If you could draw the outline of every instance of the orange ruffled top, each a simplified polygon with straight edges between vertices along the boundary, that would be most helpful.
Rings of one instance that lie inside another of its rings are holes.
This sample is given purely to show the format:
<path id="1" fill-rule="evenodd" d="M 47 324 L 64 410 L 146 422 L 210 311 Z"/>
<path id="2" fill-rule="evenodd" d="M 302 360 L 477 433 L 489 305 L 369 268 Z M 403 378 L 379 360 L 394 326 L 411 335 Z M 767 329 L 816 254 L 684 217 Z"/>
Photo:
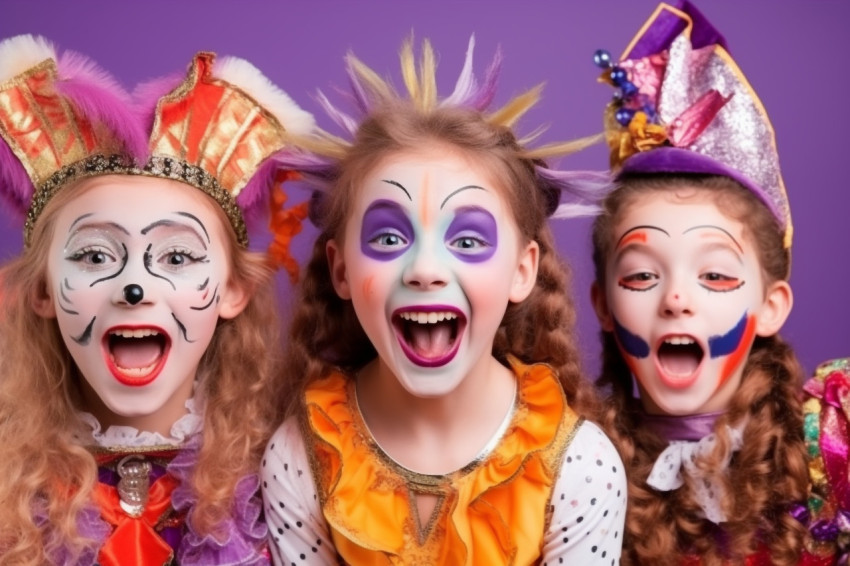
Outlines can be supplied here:
<path id="1" fill-rule="evenodd" d="M 338 553 L 347 564 L 527 564 L 538 560 L 551 513 L 550 498 L 560 470 L 563 456 L 583 420 L 569 407 L 562 389 L 550 366 L 539 364 L 527 366 L 514 359 L 509 360 L 518 380 L 517 396 L 510 424 L 493 449 L 459 470 L 446 475 L 423 475 L 403 468 L 384 453 L 371 436 L 356 405 L 353 380 L 338 372 L 312 384 L 305 393 L 306 417 L 304 437 L 323 512 Z M 435 494 L 439 500 L 427 525 L 421 525 L 415 502 L 415 493 Z"/>

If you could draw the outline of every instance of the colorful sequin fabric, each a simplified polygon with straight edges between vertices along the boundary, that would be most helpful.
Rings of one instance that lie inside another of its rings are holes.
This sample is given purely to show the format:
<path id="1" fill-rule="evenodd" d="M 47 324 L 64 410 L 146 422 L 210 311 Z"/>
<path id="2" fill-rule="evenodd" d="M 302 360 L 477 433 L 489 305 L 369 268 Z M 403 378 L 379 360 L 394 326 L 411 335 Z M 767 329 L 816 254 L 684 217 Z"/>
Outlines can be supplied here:
<path id="1" fill-rule="evenodd" d="M 850 358 L 842 358 L 823 363 L 816 370 L 815 375 L 803 386 L 807 397 L 804 406 L 804 435 L 810 458 L 809 467 L 811 486 L 807 506 L 795 510 L 795 516 L 807 526 L 810 534 L 806 550 L 814 556 L 825 558 L 836 557 L 840 563 L 845 563 L 850 556 L 850 483 L 848 479 L 848 458 L 850 454 Z"/>

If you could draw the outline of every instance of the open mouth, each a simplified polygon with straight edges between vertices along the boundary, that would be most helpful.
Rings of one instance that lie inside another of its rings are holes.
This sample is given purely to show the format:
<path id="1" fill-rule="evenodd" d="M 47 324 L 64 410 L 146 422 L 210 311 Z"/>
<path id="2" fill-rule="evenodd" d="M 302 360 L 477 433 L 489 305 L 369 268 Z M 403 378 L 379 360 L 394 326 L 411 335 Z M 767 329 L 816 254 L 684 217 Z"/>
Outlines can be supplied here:
<path id="1" fill-rule="evenodd" d="M 659 346 L 657 352 L 657 359 L 662 379 L 671 387 L 685 387 L 689 385 L 696 379 L 704 354 L 703 349 L 695 339 L 689 336 L 679 335 L 666 337 Z"/>
<path id="2" fill-rule="evenodd" d="M 464 315 L 457 310 L 441 307 L 427 309 L 399 311 L 393 317 L 393 325 L 403 351 L 414 364 L 425 367 L 439 367 L 451 361 L 458 350 L 462 333 L 466 323 Z"/>
<path id="3" fill-rule="evenodd" d="M 155 379 L 163 365 L 170 347 L 170 340 L 165 333 L 155 328 L 113 328 L 108 331 L 104 342 L 109 368 L 117 380 L 126 385 L 145 385 Z"/>

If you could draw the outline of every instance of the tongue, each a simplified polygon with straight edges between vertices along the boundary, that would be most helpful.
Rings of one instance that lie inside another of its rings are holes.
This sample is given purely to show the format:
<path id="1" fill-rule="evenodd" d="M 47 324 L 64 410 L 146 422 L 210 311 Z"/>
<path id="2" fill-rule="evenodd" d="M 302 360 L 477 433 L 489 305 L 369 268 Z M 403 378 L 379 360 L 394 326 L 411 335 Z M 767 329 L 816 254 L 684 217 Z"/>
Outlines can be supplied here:
<path id="1" fill-rule="evenodd" d="M 160 339 L 152 337 L 128 339 L 115 339 L 111 346 L 111 352 L 116 365 L 122 368 L 143 368 L 151 365 L 156 362 L 162 353 L 161 343 Z"/>
<path id="2" fill-rule="evenodd" d="M 681 376 L 690 375 L 696 370 L 699 364 L 699 357 L 695 352 L 685 349 L 671 349 L 659 353 L 659 359 L 662 366 L 668 373 Z"/>
<path id="3" fill-rule="evenodd" d="M 420 356 L 427 358 L 436 358 L 446 353 L 451 348 L 451 325 L 444 323 L 438 323 L 436 324 L 411 324 L 409 329 L 410 333 L 410 344 L 415 352 Z"/>

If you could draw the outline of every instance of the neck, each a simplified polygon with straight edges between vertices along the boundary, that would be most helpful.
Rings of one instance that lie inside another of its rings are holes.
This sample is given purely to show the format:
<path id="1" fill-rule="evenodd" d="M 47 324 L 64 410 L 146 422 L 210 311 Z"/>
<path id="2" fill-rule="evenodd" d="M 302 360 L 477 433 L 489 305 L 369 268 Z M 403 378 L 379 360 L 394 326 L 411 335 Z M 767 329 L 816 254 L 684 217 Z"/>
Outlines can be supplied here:
<path id="1" fill-rule="evenodd" d="M 112 426 L 125 426 L 134 428 L 141 431 L 158 433 L 167 438 L 171 436 L 172 425 L 189 412 L 185 404 L 192 395 L 194 384 L 193 380 L 187 380 L 186 384 L 179 389 L 160 407 L 151 413 L 132 414 L 133 407 L 110 408 L 84 381 L 82 389 L 83 410 L 92 414 L 98 421 L 103 431 Z"/>
<path id="2" fill-rule="evenodd" d="M 640 425 L 651 430 L 660 437 L 668 441 L 676 441 L 680 440 L 691 441 L 697 441 L 712 433 L 717 419 L 725 413 L 725 410 L 707 413 L 683 416 L 661 415 L 643 413 L 640 417 Z"/>
<path id="3" fill-rule="evenodd" d="M 512 372 L 488 354 L 451 392 L 436 397 L 419 397 L 411 394 L 400 385 L 395 377 L 377 360 L 359 372 L 356 385 L 358 405 L 369 432 L 389 456 L 407 468 L 424 473 L 446 473 L 460 468 L 474 459 L 491 441 L 508 415 L 512 412 L 517 383 Z"/>

